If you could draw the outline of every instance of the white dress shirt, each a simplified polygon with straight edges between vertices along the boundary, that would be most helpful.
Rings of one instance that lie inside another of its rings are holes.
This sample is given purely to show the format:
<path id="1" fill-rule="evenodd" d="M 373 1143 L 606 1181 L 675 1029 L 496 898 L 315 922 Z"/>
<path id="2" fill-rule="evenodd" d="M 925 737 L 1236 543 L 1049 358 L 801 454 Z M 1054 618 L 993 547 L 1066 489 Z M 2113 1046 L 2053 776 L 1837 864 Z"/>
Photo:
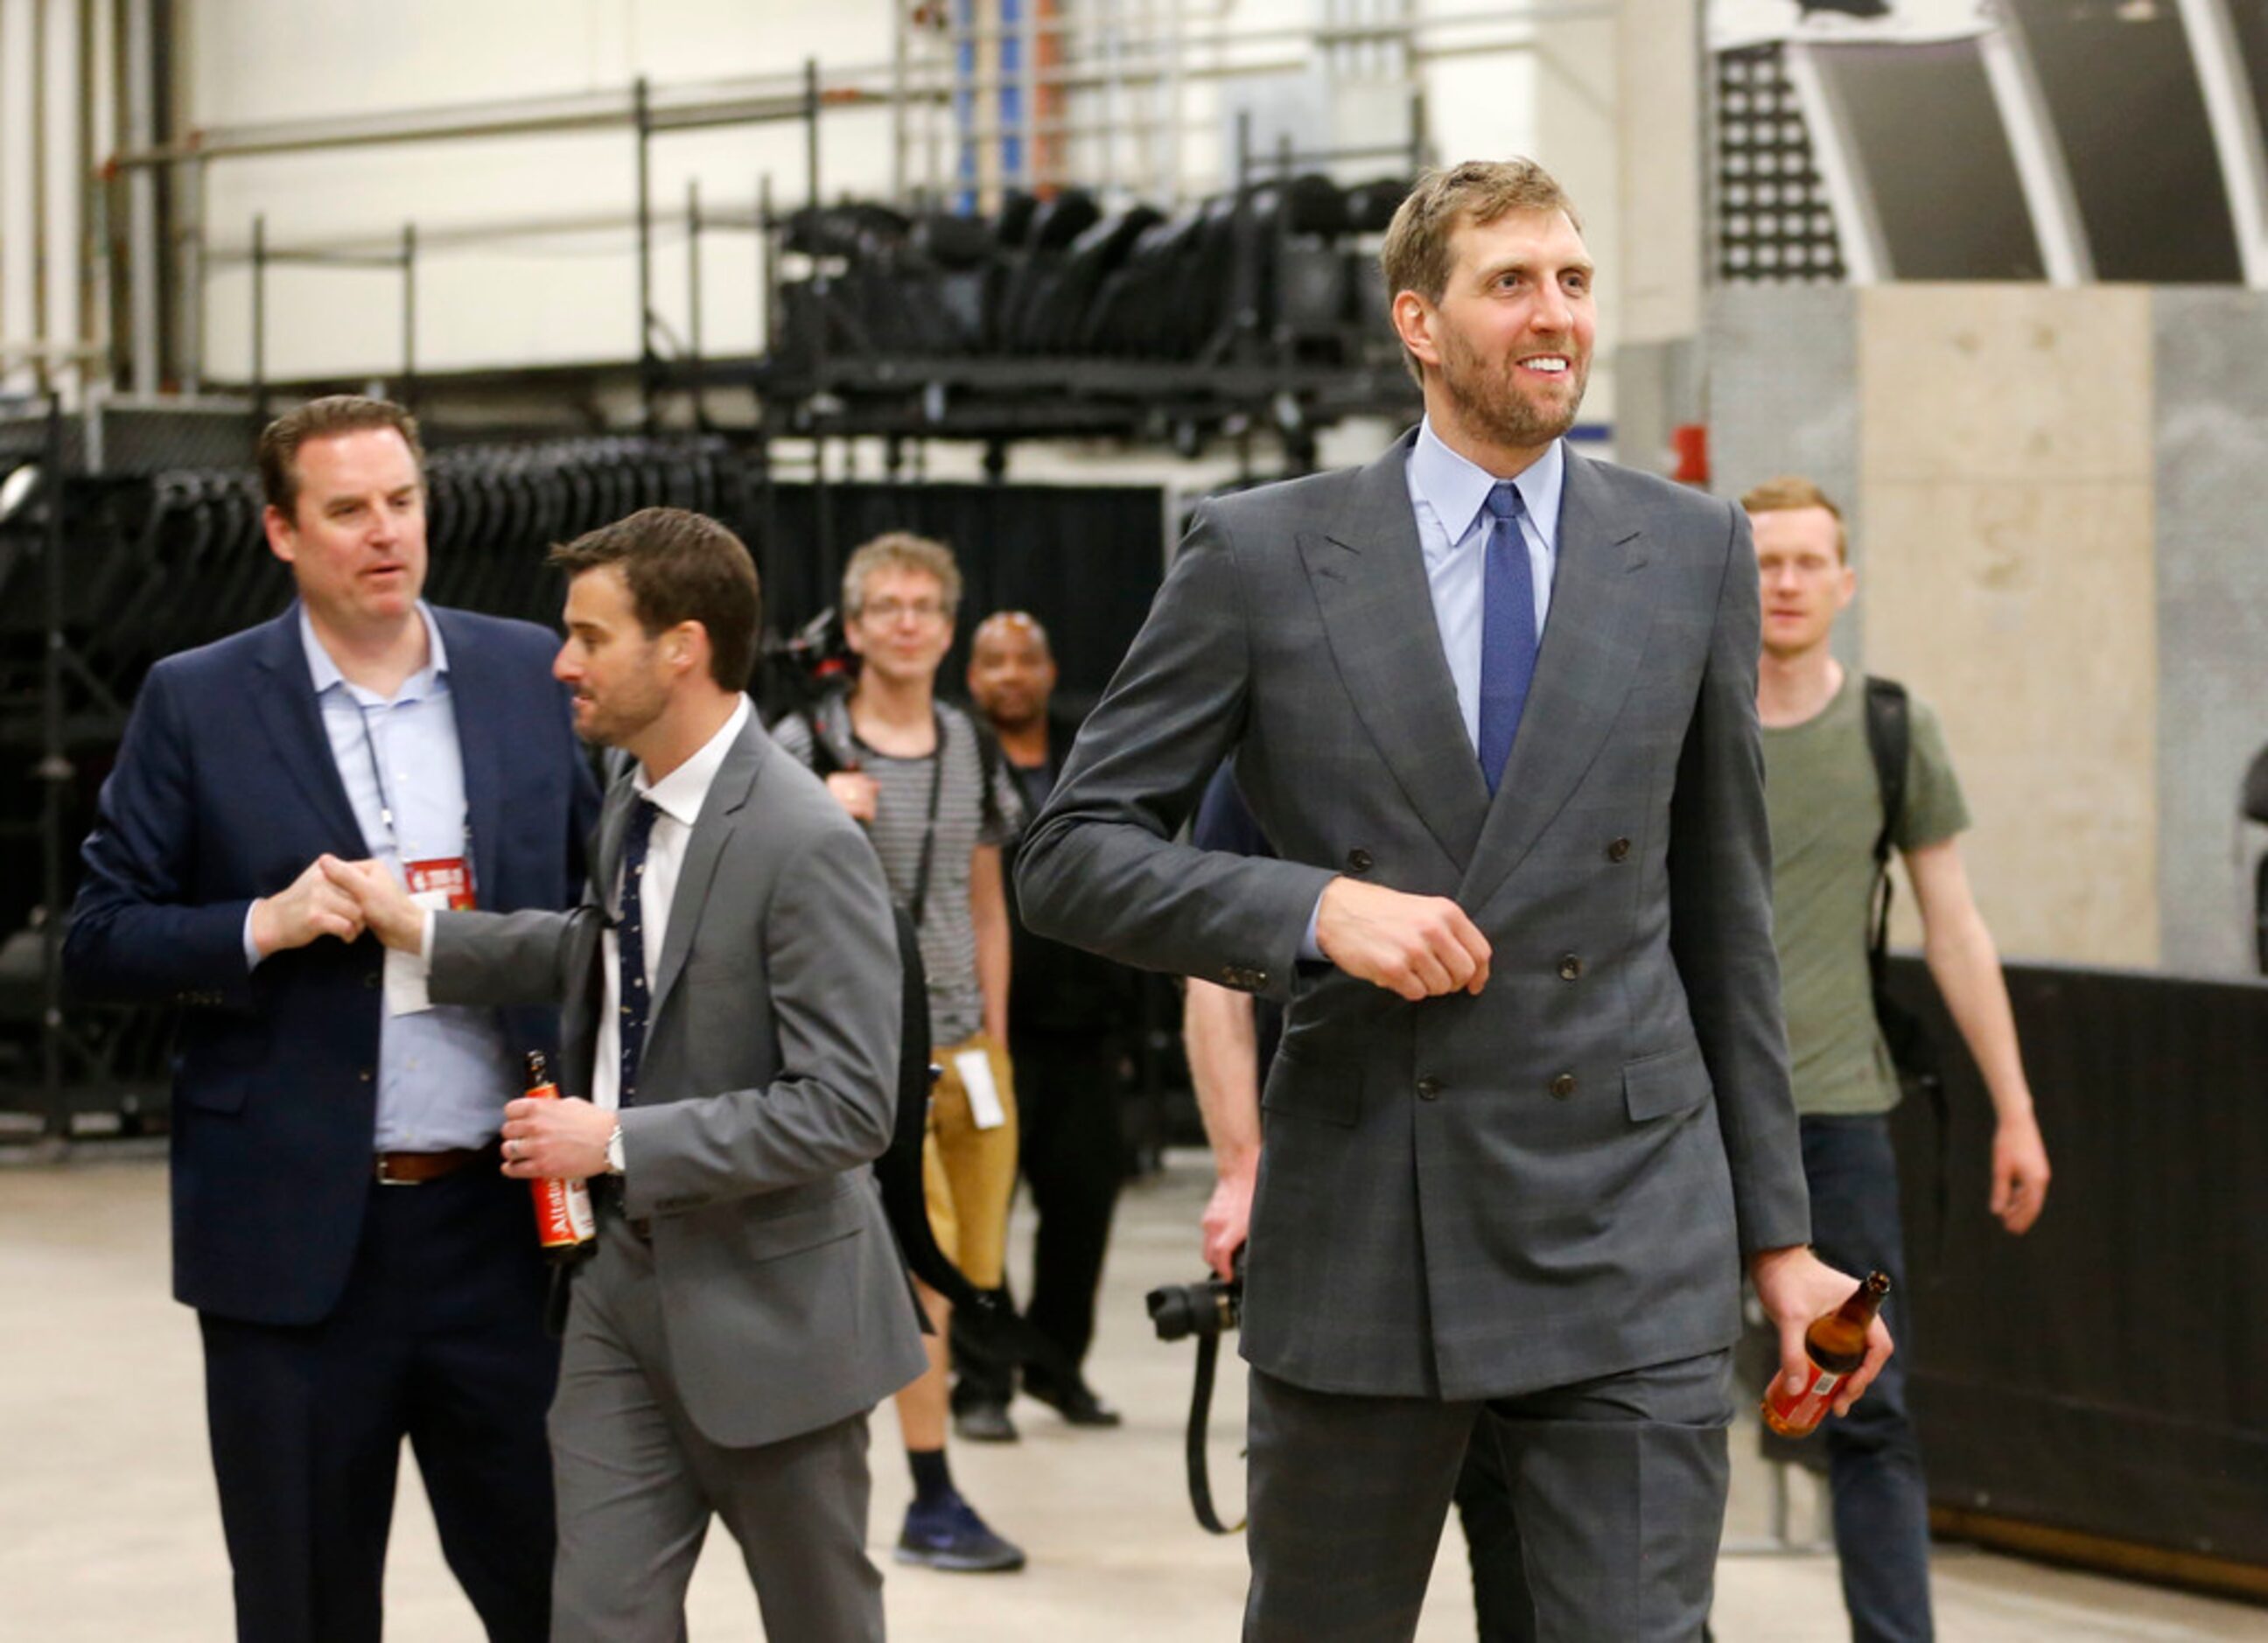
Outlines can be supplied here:
<path id="1" fill-rule="evenodd" d="M 641 884 L 641 930 L 644 964 L 650 982 L 658 973 L 674 896 L 690 835 L 719 769 L 748 719 L 751 705 L 744 695 L 724 726 L 697 751 L 658 783 L 652 781 L 643 763 L 633 775 L 636 792 L 657 807 Z M 602 936 L 603 994 L 597 1030 L 592 1092 L 594 1104 L 611 1110 L 618 1107 L 621 1076 L 621 954 L 615 926 L 621 910 L 620 873 L 608 893 L 608 924 Z"/>

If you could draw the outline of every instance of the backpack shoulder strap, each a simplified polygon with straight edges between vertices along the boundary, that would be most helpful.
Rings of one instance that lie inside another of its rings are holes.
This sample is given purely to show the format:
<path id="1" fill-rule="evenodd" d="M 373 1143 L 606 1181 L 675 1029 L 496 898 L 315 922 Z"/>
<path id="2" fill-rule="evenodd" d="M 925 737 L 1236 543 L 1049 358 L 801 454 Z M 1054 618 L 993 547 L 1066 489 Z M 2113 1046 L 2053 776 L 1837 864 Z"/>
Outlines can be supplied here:
<path id="1" fill-rule="evenodd" d="M 1896 681 L 1868 675 L 1864 682 L 1866 734 L 1875 770 L 1881 803 L 1882 823 L 1872 852 L 1878 866 L 1885 866 L 1904 813 L 1905 780 L 1911 740 L 1909 698 L 1904 685 Z"/>
<path id="2" fill-rule="evenodd" d="M 1891 848 L 1903 817 L 1910 736 L 1909 699 L 1904 686 L 1897 682 L 1869 675 L 1864 681 L 1866 734 L 1881 796 L 1882 822 L 1872 849 L 1875 869 L 1874 910 L 1869 943 L 1869 961 L 1878 994 L 1885 970 L 1892 888 L 1888 868 Z"/>

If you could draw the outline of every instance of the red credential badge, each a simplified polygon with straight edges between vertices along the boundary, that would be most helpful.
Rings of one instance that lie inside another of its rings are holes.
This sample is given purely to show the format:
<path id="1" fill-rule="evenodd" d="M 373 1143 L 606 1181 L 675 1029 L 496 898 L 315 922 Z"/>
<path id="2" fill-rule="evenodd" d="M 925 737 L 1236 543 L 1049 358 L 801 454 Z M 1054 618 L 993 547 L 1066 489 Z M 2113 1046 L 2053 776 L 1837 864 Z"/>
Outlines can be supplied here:
<path id="1" fill-rule="evenodd" d="M 464 857 L 404 862 L 403 866 L 408 891 L 423 905 L 452 911 L 471 911 L 476 908 L 470 864 Z"/>

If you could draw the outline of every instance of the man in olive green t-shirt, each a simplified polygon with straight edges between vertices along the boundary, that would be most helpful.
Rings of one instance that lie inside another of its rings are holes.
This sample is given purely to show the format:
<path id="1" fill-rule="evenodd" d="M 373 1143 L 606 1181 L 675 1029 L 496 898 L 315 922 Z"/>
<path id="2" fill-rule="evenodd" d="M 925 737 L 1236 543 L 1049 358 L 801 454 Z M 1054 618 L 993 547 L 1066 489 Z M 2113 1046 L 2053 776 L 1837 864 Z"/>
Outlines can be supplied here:
<path id="1" fill-rule="evenodd" d="M 1772 911 L 1816 1252 L 1840 1271 L 1890 1272 L 1896 1309 L 1904 1275 L 1896 1171 L 1886 1122 L 1900 1088 L 1872 1007 L 1867 922 L 1883 809 L 1865 725 L 1863 679 L 1843 669 L 1828 647 L 1834 622 L 1856 592 L 1839 509 L 1810 481 L 1778 479 L 1745 495 L 1759 561 L 1764 623 L 1758 685 L 1774 870 Z M 1970 888 L 1955 836 L 1970 822 L 1935 714 L 1913 701 L 1903 813 L 1894 834 L 1923 921 L 1926 963 L 1983 1075 L 1996 1112 L 1990 1209 L 2013 1234 L 2026 1232 L 2042 1211 L 2050 1170 L 2021 1063 L 1999 956 Z M 1825 1429 L 1835 1531 L 1854 1643 L 1914 1643 L 1932 1637 L 1927 1573 L 1927 1498 L 1905 1397 L 1906 1353 L 1892 1359 L 1867 1396 Z M 1892 1315 L 1892 1332 L 1907 1341 L 1911 1318 Z"/>

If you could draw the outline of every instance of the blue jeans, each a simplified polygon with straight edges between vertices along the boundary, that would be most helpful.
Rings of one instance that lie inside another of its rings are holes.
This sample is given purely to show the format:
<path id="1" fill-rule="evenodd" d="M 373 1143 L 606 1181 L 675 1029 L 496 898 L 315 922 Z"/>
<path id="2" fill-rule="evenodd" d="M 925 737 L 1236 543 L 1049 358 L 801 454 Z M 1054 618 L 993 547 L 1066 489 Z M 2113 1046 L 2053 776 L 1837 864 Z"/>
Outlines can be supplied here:
<path id="1" fill-rule="evenodd" d="M 1851 1414 L 1825 1422 L 1834 1531 L 1854 1643 L 1928 1643 L 1933 1635 L 1929 1596 L 1927 1499 L 1918 1446 L 1906 1401 L 1906 1371 L 1911 1350 L 1911 1312 L 1904 1307 L 1905 1268 L 1896 1162 L 1885 1116 L 1818 1116 L 1800 1118 L 1802 1157 L 1810 1195 L 1815 1248 L 1822 1260 L 1855 1276 L 1878 1269 L 1890 1275 L 1894 1287 L 1883 1314 L 1900 1349 Z"/>

